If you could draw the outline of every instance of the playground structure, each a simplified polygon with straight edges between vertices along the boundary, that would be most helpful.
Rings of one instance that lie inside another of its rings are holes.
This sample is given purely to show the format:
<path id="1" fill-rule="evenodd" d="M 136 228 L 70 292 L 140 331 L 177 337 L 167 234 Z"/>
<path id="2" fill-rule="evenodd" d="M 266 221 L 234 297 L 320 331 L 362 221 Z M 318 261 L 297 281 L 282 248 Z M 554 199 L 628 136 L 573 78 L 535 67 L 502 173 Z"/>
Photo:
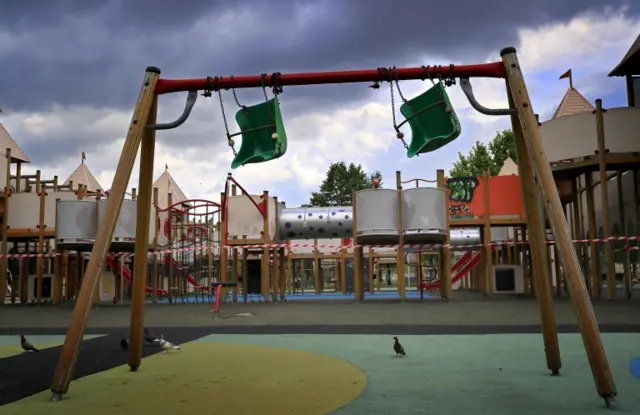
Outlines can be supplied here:
<path id="1" fill-rule="evenodd" d="M 55 304 L 77 299 L 89 253 L 92 248 L 98 226 L 104 213 L 109 191 L 104 191 L 83 161 L 65 183 L 59 183 L 57 176 L 50 180 L 42 179 L 40 171 L 33 175 L 21 175 L 21 161 L 17 161 L 15 175 L 11 168 L 12 152 L 9 147 L 3 159 L 6 185 L 3 215 L 3 287 L 0 298 L 11 303 L 50 303 Z M 217 225 L 219 221 L 219 205 L 213 202 L 187 199 L 166 170 L 154 184 L 152 215 L 156 226 L 150 229 L 148 240 L 153 251 L 160 254 L 150 256 L 149 261 L 153 271 L 147 276 L 145 289 L 151 300 L 166 299 L 170 302 L 181 300 L 190 293 L 209 297 L 202 299 L 212 302 L 212 291 L 204 287 L 212 287 L 218 263 L 219 247 Z M 132 273 L 130 267 L 136 260 L 130 255 L 134 247 L 137 212 L 137 191 L 133 188 L 128 198 L 124 200 L 111 244 L 111 253 L 105 260 L 106 268 L 101 276 L 94 302 L 110 302 L 119 303 L 131 295 Z M 179 196 L 174 204 L 173 193 Z"/>
<path id="2" fill-rule="evenodd" d="M 68 389 L 79 344 L 102 277 L 103 258 L 112 257 L 115 236 L 125 201 L 125 192 L 137 149 L 142 146 L 134 237 L 123 236 L 122 244 L 134 249 L 130 367 L 135 371 L 141 363 L 142 309 L 148 290 L 148 262 L 134 259 L 148 256 L 149 246 L 161 247 L 157 231 L 150 244 L 151 226 L 163 210 L 152 208 L 153 150 L 156 130 L 175 128 L 185 122 L 201 89 L 207 95 L 226 89 L 271 86 L 276 97 L 265 102 L 261 110 L 252 116 L 250 107 L 243 107 L 244 119 L 235 116 L 244 131 L 253 133 L 253 139 L 244 140 L 232 166 L 272 160 L 286 153 L 286 139 L 277 96 L 286 85 L 356 82 L 390 82 L 404 101 L 400 110 L 412 129 L 411 144 L 405 144 L 409 156 L 435 150 L 459 136 L 460 126 L 448 100 L 444 86 L 450 86 L 456 77 L 474 108 L 487 115 L 511 115 L 518 156 L 517 176 L 446 179 L 439 170 L 436 187 L 419 187 L 420 179 L 415 179 L 416 187 L 405 187 L 398 173 L 396 189 L 366 189 L 354 193 L 352 207 L 313 210 L 289 209 L 265 192 L 261 195 L 250 195 L 230 176 L 217 213 L 220 222 L 206 221 L 207 252 L 215 252 L 212 240 L 219 222 L 219 269 L 215 275 L 213 265 L 208 267 L 206 291 L 211 294 L 212 281 L 230 282 L 234 301 L 240 293 L 259 292 L 264 301 L 284 299 L 287 289 L 295 289 L 292 260 L 306 258 L 314 260 L 314 288 L 319 294 L 324 280 L 322 262 L 332 260 L 337 284 L 344 291 L 349 258 L 354 272 L 353 291 L 355 298 L 363 299 L 367 274 L 371 291 L 374 268 L 380 285 L 380 266 L 386 258 L 396 262 L 399 276 L 405 276 L 404 266 L 414 264 L 422 275 L 424 255 L 438 257 L 428 267 L 429 275 L 419 277 L 422 289 L 439 289 L 443 298 L 450 298 L 454 281 L 492 296 L 497 290 L 502 265 L 508 274 L 526 274 L 519 289 L 535 292 L 539 303 L 548 370 L 557 375 L 561 367 L 555 322 L 551 302 L 551 284 L 547 246 L 554 244 L 555 264 L 562 263 L 562 270 L 556 269 L 556 288 L 560 277 L 570 291 L 599 395 L 610 405 L 616 394 L 592 310 L 582 270 L 585 255 L 577 256 L 564 214 L 562 182 L 545 149 L 554 138 L 538 125 L 513 48 L 501 52 L 502 62 L 479 65 L 361 71 L 226 78 L 221 77 L 182 81 L 160 79 L 157 68 L 148 68 L 111 190 L 106 200 L 96 193 L 96 204 L 105 206 L 91 239 L 92 246 L 73 317 L 52 386 L 53 400 L 58 400 Z M 481 76 L 506 79 L 510 108 L 499 110 L 486 109 L 475 100 L 468 78 Z M 157 95 L 188 90 L 186 112 L 174 123 L 156 124 Z M 435 86 L 417 98 L 406 100 L 399 89 L 398 80 L 430 78 Z M 151 281 L 151 297 L 170 296 L 171 277 L 166 284 L 155 277 Z M 435 123 L 423 123 L 424 109 L 442 104 Z M 261 274 L 258 283 L 250 281 L 248 269 L 253 258 L 258 259 Z M 523 197 L 500 198 L 505 185 L 518 186 Z M 298 247 L 290 241 L 301 238 L 315 240 L 310 253 L 307 246 Z M 616 160 L 606 158 L 606 147 L 598 153 L 598 167 Z M 452 250 L 466 251 L 453 266 L 448 266 Z M 342 242 L 329 248 L 321 243 L 325 236 Z M 399 277 L 398 290 L 403 299 L 406 293 L 405 278 Z M 404 135 L 393 117 L 398 139 L 404 142 Z M 480 254 L 469 250 L 468 244 L 482 245 Z M 602 130 L 603 116 L 596 111 L 598 131 Z M 233 135 L 227 131 L 228 144 L 234 149 Z M 624 168 L 638 162 L 630 155 Z M 365 262 L 365 248 L 369 254 L 368 271 Z M 548 240 L 546 229 L 551 228 L 553 236 Z M 252 123 L 265 117 L 270 116 L 264 123 Z M 185 209 L 178 208 L 177 215 L 184 215 Z M 344 214 L 343 221 L 331 219 Z M 194 221 L 186 228 L 198 228 Z M 574 134 L 565 130 L 560 136 Z M 114 261 L 113 268 L 123 266 Z"/>

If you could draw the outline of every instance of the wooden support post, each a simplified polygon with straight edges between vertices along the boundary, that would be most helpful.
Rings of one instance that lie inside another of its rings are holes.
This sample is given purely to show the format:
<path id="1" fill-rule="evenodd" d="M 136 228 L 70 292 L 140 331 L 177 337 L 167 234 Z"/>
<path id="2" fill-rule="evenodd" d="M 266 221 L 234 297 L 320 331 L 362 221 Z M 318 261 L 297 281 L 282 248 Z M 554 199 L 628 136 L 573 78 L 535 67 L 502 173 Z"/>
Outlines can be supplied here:
<path id="1" fill-rule="evenodd" d="M 238 287 L 237 285 L 239 281 L 238 274 L 239 274 L 239 270 L 238 249 L 232 247 L 231 273 L 231 277 L 232 281 L 236 283 L 236 287 L 233 287 L 232 294 L 232 299 L 233 303 L 237 303 L 238 297 Z"/>
<path id="2" fill-rule="evenodd" d="M 347 294 L 346 272 L 347 252 L 347 248 L 341 248 L 340 251 L 340 262 L 339 266 L 340 268 L 341 282 L 340 289 L 343 294 Z"/>
<path id="3" fill-rule="evenodd" d="M 28 301 L 29 275 L 29 270 L 31 262 L 31 258 L 22 258 L 22 264 L 20 272 L 20 302 L 25 305 Z M 33 253 L 31 246 L 31 242 L 27 241 L 25 245 L 25 253 Z"/>
<path id="4" fill-rule="evenodd" d="M 640 228 L 640 170 L 633 170 L 633 178 L 635 214 L 636 231 L 634 236 L 637 236 Z M 640 252 L 636 252 L 635 271 L 637 279 L 638 273 L 638 259 L 640 256 Z M 636 248 L 640 249 L 640 243 L 636 241 Z"/>
<path id="5" fill-rule="evenodd" d="M 277 251 L 279 258 L 279 266 L 278 270 L 279 278 L 278 277 L 279 283 L 279 293 L 281 301 L 286 301 L 286 286 L 287 280 L 286 265 L 287 257 L 285 248 L 281 246 Z M 276 253 L 274 250 L 274 256 Z"/>
<path id="6" fill-rule="evenodd" d="M 53 251 L 56 255 L 48 260 L 53 262 L 52 294 L 52 305 L 57 305 L 61 302 L 62 292 L 63 277 L 60 272 L 60 265 L 61 261 L 60 254 L 57 241 L 59 240 L 54 237 L 53 244 Z M 54 176 L 54 191 L 57 191 L 58 181 L 57 176 Z M 56 214 L 55 221 L 55 227 L 56 233 L 59 228 L 58 219 Z M 59 198 L 56 198 L 55 200 L 56 212 L 58 207 Z"/>
<path id="7" fill-rule="evenodd" d="M 523 240 L 527 240 L 524 234 L 528 233 L 528 250 L 530 255 L 527 261 L 530 268 L 531 281 L 533 290 L 536 296 L 539 310 L 547 365 L 552 374 L 557 375 L 562 367 L 558 340 L 556 320 L 552 300 L 548 269 L 547 248 L 545 244 L 544 216 L 540 209 L 537 184 L 535 177 L 535 167 L 532 162 L 532 157 L 528 147 L 525 131 L 533 129 L 538 133 L 538 126 L 535 118 L 526 124 L 522 121 L 526 116 L 533 116 L 518 109 L 518 115 L 511 115 L 512 129 L 514 134 L 519 176 L 520 177 L 527 220 L 527 230 L 523 230 Z M 515 109 L 516 104 L 513 98 L 514 88 L 507 83 L 507 92 L 510 108 Z M 520 100 L 529 98 L 522 80 L 521 87 L 523 91 Z M 514 52 L 513 58 L 515 65 L 517 63 Z"/>
<path id="8" fill-rule="evenodd" d="M 151 288 L 152 286 L 152 303 L 155 304 L 158 302 L 159 274 L 158 257 L 157 253 L 158 251 L 158 238 L 162 225 L 160 222 L 158 211 L 159 195 L 159 189 L 154 187 L 153 190 L 153 208 L 154 216 L 153 214 L 154 229 L 153 246 L 152 269 Z"/>
<path id="9" fill-rule="evenodd" d="M 39 170 L 36 171 L 35 184 L 35 193 L 38 193 L 39 195 L 41 188 L 41 171 Z"/>
<path id="10" fill-rule="evenodd" d="M 227 282 L 229 279 L 228 271 L 229 273 L 229 253 L 228 248 L 226 245 L 226 236 L 228 231 L 226 221 L 226 213 L 222 210 L 221 211 L 221 219 L 220 228 L 222 245 L 220 248 L 220 278 L 222 282 Z M 221 192 L 220 195 L 221 205 L 226 207 L 227 201 L 227 197 L 225 192 Z"/>
<path id="11" fill-rule="evenodd" d="M 562 294 L 562 289 L 564 277 L 562 273 L 559 255 L 559 250 L 555 244 L 549 247 L 553 253 L 553 260 L 555 279 L 556 296 L 561 298 Z"/>
<path id="12" fill-rule="evenodd" d="M 279 298 L 280 281 L 279 274 L 280 268 L 279 247 L 271 250 L 272 261 L 271 264 L 271 290 L 272 302 L 275 303 L 277 302 Z"/>
<path id="13" fill-rule="evenodd" d="M 242 292 L 243 302 L 246 303 L 248 298 L 248 292 L 247 294 L 248 286 L 248 258 L 249 252 L 247 248 L 243 248 L 242 251 Z"/>
<path id="14" fill-rule="evenodd" d="M 286 249 L 287 263 L 286 272 L 287 274 L 286 279 L 287 283 L 287 287 L 289 294 L 293 294 L 295 286 L 294 275 L 295 275 L 294 268 L 294 263 L 292 258 L 292 254 L 290 246 L 287 246 Z"/>
<path id="15" fill-rule="evenodd" d="M 94 292 L 92 306 L 96 306 L 99 301 L 100 286 L 103 279 L 102 271 L 101 270 Z M 98 190 L 94 212 L 97 224 L 100 223 L 100 208 L 99 210 L 100 203 L 99 203 L 101 192 Z M 88 186 L 87 188 L 85 185 L 83 197 L 87 197 Z M 82 258 L 84 259 L 84 255 Z M 83 263 L 84 265 L 84 260 Z"/>
<path id="16" fill-rule="evenodd" d="M 372 247 L 368 247 L 368 276 L 367 276 L 369 283 L 369 293 L 372 294 L 374 293 L 374 282 L 375 282 L 373 278 L 374 274 L 375 263 L 374 258 L 374 252 Z"/>
<path id="17" fill-rule="evenodd" d="M 269 223 L 268 219 L 269 215 L 269 195 L 268 191 L 263 191 L 262 198 L 262 202 L 264 207 L 263 211 L 264 215 L 263 222 L 263 229 L 261 233 L 262 243 L 266 245 L 262 248 L 261 270 L 261 292 L 265 303 L 269 303 L 270 285 L 270 248 L 265 244 L 269 244 Z M 250 197 L 252 196 L 246 195 Z"/>
<path id="18" fill-rule="evenodd" d="M 228 215 L 227 217 L 228 212 L 221 208 L 219 217 L 220 219 L 220 238 L 221 243 L 220 254 L 224 248 L 228 243 Z M 238 295 L 240 287 L 239 275 L 243 275 L 240 268 L 242 266 L 236 262 L 236 276 L 234 280 L 237 284 L 233 289 L 233 302 L 236 303 L 238 299 Z M 237 186 L 234 184 L 232 184 L 231 189 L 231 196 L 237 196 Z M 232 251 L 232 259 L 235 253 L 237 262 L 239 251 L 235 247 Z M 227 207 L 229 202 L 227 198 L 225 194 L 225 204 L 221 205 Z"/>
<path id="19" fill-rule="evenodd" d="M 108 202 L 93 247 L 86 274 L 83 280 L 81 291 L 74 310 L 52 383 L 51 388 L 53 401 L 58 401 L 68 391 L 69 385 L 73 377 L 79 350 L 90 315 L 95 287 L 98 283 L 104 261 L 107 255 L 116 225 L 119 213 L 137 154 L 150 111 L 155 101 L 155 87 L 160 73 L 159 69 L 150 67 L 146 71 L 144 82 L 142 87 L 114 177 Z"/>
<path id="20" fill-rule="evenodd" d="M 47 194 L 45 189 L 41 188 L 39 195 L 39 219 L 37 227 L 38 229 L 38 239 L 37 254 L 38 252 L 36 275 L 36 301 L 37 305 L 40 305 L 42 301 L 43 281 L 43 268 L 44 260 L 43 255 L 45 251 L 45 220 L 46 198 Z"/>
<path id="21" fill-rule="evenodd" d="M 449 206 L 450 202 L 449 198 L 450 190 L 447 186 L 444 170 L 437 170 L 437 183 L 439 187 L 445 190 L 446 194 L 446 224 L 445 247 L 440 249 L 440 264 L 441 280 L 442 282 L 440 288 L 441 294 L 441 298 L 446 300 L 451 298 L 453 290 L 452 282 L 451 261 L 451 249 L 449 248 L 450 240 L 450 211 Z M 418 264 L 421 268 L 421 258 L 419 258 Z"/>
<path id="22" fill-rule="evenodd" d="M 605 399 L 608 404 L 613 404 L 617 393 L 607 360 L 593 309 L 581 273 L 580 265 L 569 233 L 567 223 L 562 214 L 560 200 L 541 138 L 540 133 L 517 57 L 514 48 L 507 48 L 500 52 L 505 66 L 508 84 L 514 101 L 517 115 L 515 124 L 521 127 L 524 140 L 515 140 L 526 143 L 534 166 L 532 170 L 536 173 L 556 243 L 560 252 L 578 323 L 599 395 Z M 539 297 L 548 296 L 538 292 Z M 524 160 L 518 157 L 520 163 Z"/>
<path id="23" fill-rule="evenodd" d="M 22 163 L 21 161 L 17 161 L 16 172 L 15 191 L 17 192 L 21 192 L 21 173 Z M 10 169 L 11 161 L 10 152 L 6 154 L 8 159 L 7 168 L 7 182 L 8 186 L 11 186 L 10 175 Z"/>
<path id="24" fill-rule="evenodd" d="M 64 283 L 63 287 L 62 296 L 64 302 L 68 301 L 70 296 L 70 292 L 72 292 L 72 287 L 69 283 L 73 281 L 69 277 L 69 251 L 64 250 L 62 254 L 61 273 L 64 279 Z"/>
<path id="25" fill-rule="evenodd" d="M 3 207 L 2 230 L 2 262 L 0 270 L 0 306 L 5 304 L 7 283 L 8 256 L 8 237 L 9 199 L 10 195 L 11 159 L 11 149 L 7 147 L 6 152 L 7 163 L 6 174 L 6 182 L 4 186 Z M 15 291 L 12 284 L 12 299 Z"/>
<path id="26" fill-rule="evenodd" d="M 321 279 L 320 272 L 320 264 L 318 244 L 318 240 L 314 238 L 313 257 L 313 264 L 314 286 L 314 291 L 316 295 L 322 294 L 321 288 L 320 277 Z"/>
<path id="27" fill-rule="evenodd" d="M 398 291 L 402 301 L 406 300 L 406 287 L 404 246 L 403 205 L 403 198 L 401 172 L 396 170 L 396 188 L 397 192 L 398 216 L 399 244 L 396 251 L 397 271 L 397 281 Z"/>
<path id="28" fill-rule="evenodd" d="M 355 246 L 354 249 L 354 296 L 356 301 L 360 301 L 364 299 L 364 255 L 362 246 Z"/>
<path id="29" fill-rule="evenodd" d="M 382 269 L 381 258 L 377 258 L 377 261 L 375 261 L 376 269 L 376 279 L 377 291 L 381 291 Z"/>
<path id="30" fill-rule="evenodd" d="M 169 223 L 169 231 L 167 237 L 169 251 L 167 255 L 162 257 L 168 274 L 167 279 L 167 287 L 168 303 L 173 304 L 176 300 L 173 295 L 176 293 L 177 285 L 174 274 L 173 244 L 174 230 L 174 221 L 173 208 L 168 208 L 173 206 L 173 200 L 172 193 L 170 190 L 167 194 L 167 219 Z"/>
<path id="31" fill-rule="evenodd" d="M 624 251 L 622 252 L 623 258 L 623 279 L 626 299 L 632 299 L 632 286 L 630 268 L 630 258 L 629 245 L 628 241 L 624 241 Z M 626 223 L 626 217 L 625 213 L 622 180 L 622 171 L 617 171 L 617 184 L 618 202 L 621 231 L 622 236 L 626 236 L 628 235 Z"/>
<path id="32" fill-rule="evenodd" d="M 581 214 L 580 209 L 580 202 L 581 198 L 578 183 L 578 178 L 576 177 L 571 180 L 572 194 L 572 218 L 574 235 L 574 239 L 581 240 L 584 238 Z M 583 260 L 586 246 L 581 243 L 575 246 L 580 262 L 582 271 L 585 279 L 585 283 L 589 295 L 591 295 L 591 282 L 588 274 L 583 266 L 584 262 Z"/>
<path id="33" fill-rule="evenodd" d="M 603 113 L 606 111 L 602 106 L 602 100 L 597 98 L 595 111 L 596 117 L 597 138 L 598 146 L 598 154 L 600 178 L 601 201 L 602 209 L 604 238 L 610 238 L 612 229 L 610 208 L 608 192 L 608 183 L 606 157 L 607 152 L 605 140 L 604 119 Z M 606 276 L 608 291 L 608 299 L 611 300 L 615 299 L 616 295 L 615 268 L 614 257 L 614 249 L 612 241 L 606 241 L 605 246 Z"/>
<path id="34" fill-rule="evenodd" d="M 589 238 L 593 242 L 589 242 L 592 280 L 592 297 L 596 299 L 600 298 L 602 285 L 601 282 L 601 268 L 599 250 L 598 244 L 593 241 L 598 238 L 595 210 L 595 202 L 593 188 L 593 176 L 592 172 L 585 172 L 585 182 L 587 205 L 587 213 L 589 233 Z"/>
<path id="35" fill-rule="evenodd" d="M 129 366 L 132 371 L 137 371 L 141 363 L 142 359 L 144 316 L 144 309 L 148 271 L 149 236 L 151 216 L 153 189 L 153 170 L 155 154 L 155 145 L 156 135 L 154 129 L 144 129 L 140 152 L 139 181 L 137 199 L 137 209 L 136 236 L 134 250 L 134 263 L 132 287 L 132 304 L 130 320 L 129 355 Z M 155 124 L 157 119 L 158 101 L 157 96 L 153 101 L 149 112 L 147 124 Z"/>
<path id="36" fill-rule="evenodd" d="M 486 294 L 489 298 L 493 298 L 495 281 L 494 275 L 493 256 L 492 239 L 490 201 L 489 180 L 490 177 L 488 169 L 483 175 L 482 179 L 483 185 L 484 207 L 483 227 L 484 231 L 483 249 L 485 261 Z"/>

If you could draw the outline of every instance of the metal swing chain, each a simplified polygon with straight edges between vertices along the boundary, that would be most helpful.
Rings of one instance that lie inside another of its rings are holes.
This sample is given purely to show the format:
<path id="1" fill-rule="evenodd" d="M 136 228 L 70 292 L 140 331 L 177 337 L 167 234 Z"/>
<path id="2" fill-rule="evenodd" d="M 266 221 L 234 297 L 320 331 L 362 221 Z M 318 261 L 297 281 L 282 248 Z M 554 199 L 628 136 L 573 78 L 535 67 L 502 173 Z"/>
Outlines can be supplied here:
<path id="1" fill-rule="evenodd" d="M 389 80 L 391 103 L 392 114 L 392 118 L 393 126 L 396 131 L 396 136 L 403 144 L 404 148 L 408 150 L 408 145 L 404 139 L 404 135 L 399 129 L 397 125 L 395 106 L 395 101 L 393 80 Z M 398 91 L 402 99 L 404 100 L 404 98 L 399 88 L 398 87 Z M 379 68 L 381 76 L 384 68 Z M 393 68 L 397 76 L 397 71 L 395 67 Z M 385 71 L 389 71 L 386 68 Z"/>
<path id="2" fill-rule="evenodd" d="M 246 107 L 245 105 L 240 104 L 236 94 L 236 92 L 235 88 L 231 88 L 233 96 L 234 99 L 237 106 L 243 109 L 247 108 Z M 232 81 L 234 80 L 234 76 L 232 75 L 230 78 L 231 82 Z"/>
<path id="3" fill-rule="evenodd" d="M 221 109 L 221 112 L 227 137 L 227 142 L 233 153 L 234 157 L 237 156 L 237 152 L 235 148 L 235 143 L 231 136 L 228 125 L 228 123 L 224 106 L 223 99 L 220 88 L 216 85 L 218 77 L 214 77 L 211 83 L 211 79 L 209 82 L 212 86 L 212 90 L 214 90 L 217 92 Z M 235 90 L 234 95 L 235 97 Z"/>

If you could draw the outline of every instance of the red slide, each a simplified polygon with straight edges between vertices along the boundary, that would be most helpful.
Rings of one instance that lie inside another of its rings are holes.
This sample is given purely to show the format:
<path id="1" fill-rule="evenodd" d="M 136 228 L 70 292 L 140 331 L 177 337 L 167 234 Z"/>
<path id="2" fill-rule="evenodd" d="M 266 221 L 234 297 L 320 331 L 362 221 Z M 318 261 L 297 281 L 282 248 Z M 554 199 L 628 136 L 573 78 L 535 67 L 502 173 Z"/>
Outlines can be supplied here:
<path id="1" fill-rule="evenodd" d="M 474 254 L 474 251 L 468 251 L 452 266 L 451 270 L 454 274 L 457 270 L 459 268 L 463 265 L 468 261 L 469 261 Z"/>
<path id="2" fill-rule="evenodd" d="M 452 267 L 452 284 L 456 282 L 463 277 L 477 266 L 481 261 L 481 253 L 469 251 L 458 260 Z M 434 291 L 440 289 L 441 283 L 440 279 L 432 283 L 426 284 L 422 287 L 424 291 Z"/>
<path id="3" fill-rule="evenodd" d="M 208 292 L 209 291 L 207 287 L 206 286 L 201 284 L 196 281 L 193 275 L 184 275 L 183 276 L 178 263 L 174 258 L 172 261 L 172 265 L 174 269 L 174 270 L 178 272 L 178 275 L 182 275 L 187 282 L 189 284 L 195 288 L 196 289 L 201 291 Z M 165 264 L 167 261 L 167 259 L 165 259 Z M 168 256 L 164 257 L 168 259 Z"/>
<path id="4" fill-rule="evenodd" d="M 116 267 L 121 268 L 122 278 L 130 284 L 132 284 L 132 273 L 130 269 L 124 264 L 116 263 L 116 260 L 114 256 L 108 256 L 105 262 L 107 266 L 108 266 L 115 271 Z M 167 291 L 162 289 L 157 289 L 157 294 L 159 297 L 163 297 L 167 295 Z M 151 295 L 153 292 L 153 288 L 149 286 L 146 286 L 145 290 L 147 294 Z"/>

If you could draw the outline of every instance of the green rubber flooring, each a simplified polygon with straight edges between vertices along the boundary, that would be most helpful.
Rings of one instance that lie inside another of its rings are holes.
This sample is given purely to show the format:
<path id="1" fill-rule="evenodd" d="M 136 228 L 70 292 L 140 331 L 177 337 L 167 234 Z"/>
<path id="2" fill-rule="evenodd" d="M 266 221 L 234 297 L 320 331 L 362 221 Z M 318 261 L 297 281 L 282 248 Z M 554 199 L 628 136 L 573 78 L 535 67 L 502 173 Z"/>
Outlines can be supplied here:
<path id="1" fill-rule="evenodd" d="M 497 335 L 459 335 L 399 336 L 407 352 L 406 358 L 396 358 L 392 352 L 392 335 L 211 335 L 198 340 L 280 347 L 309 351 L 339 357 L 360 367 L 368 377 L 367 387 L 361 397 L 333 413 L 337 415 L 389 414 L 416 415 L 478 414 L 483 415 L 574 414 L 578 415 L 611 413 L 597 395 L 580 336 L 576 334 L 560 334 L 560 342 L 563 365 L 560 377 L 551 377 L 546 367 L 541 334 L 501 334 Z M 640 381 L 632 376 L 629 370 L 629 362 L 640 355 L 640 334 L 613 333 L 602 335 L 618 390 L 618 405 L 615 413 L 640 414 Z"/>

